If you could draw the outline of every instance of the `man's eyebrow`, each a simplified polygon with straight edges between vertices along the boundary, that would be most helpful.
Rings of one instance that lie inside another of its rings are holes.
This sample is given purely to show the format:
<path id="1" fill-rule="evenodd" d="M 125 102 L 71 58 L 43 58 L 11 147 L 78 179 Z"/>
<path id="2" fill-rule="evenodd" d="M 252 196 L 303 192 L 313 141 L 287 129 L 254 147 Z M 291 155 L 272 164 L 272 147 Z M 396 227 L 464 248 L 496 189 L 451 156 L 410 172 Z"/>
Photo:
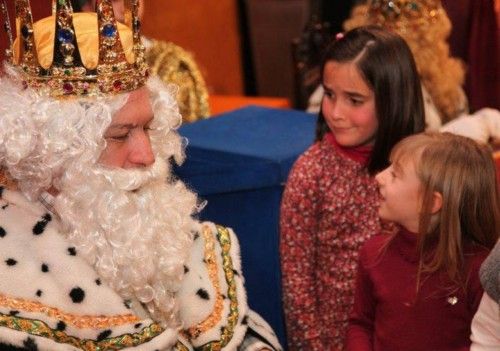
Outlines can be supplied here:
<path id="1" fill-rule="evenodd" d="M 117 130 L 124 129 L 133 129 L 139 126 L 138 125 L 137 123 L 118 123 L 113 125 L 113 124 L 109 126 L 108 130 L 112 130 L 119 129 Z M 146 126 L 150 124 L 154 119 L 154 115 L 152 115 L 144 125 Z"/>
<path id="2" fill-rule="evenodd" d="M 120 129 L 132 129 L 138 126 L 135 124 L 129 123 L 125 123 L 127 124 L 121 124 L 111 125 L 109 128 L 109 130 Z"/>

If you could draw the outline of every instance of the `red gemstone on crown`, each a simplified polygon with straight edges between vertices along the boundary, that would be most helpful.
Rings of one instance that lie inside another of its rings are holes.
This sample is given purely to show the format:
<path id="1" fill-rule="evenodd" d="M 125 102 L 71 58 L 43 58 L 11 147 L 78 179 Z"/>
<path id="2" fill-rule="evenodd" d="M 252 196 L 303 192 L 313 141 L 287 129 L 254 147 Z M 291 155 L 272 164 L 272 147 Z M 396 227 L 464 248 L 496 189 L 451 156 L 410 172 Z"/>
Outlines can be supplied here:
<path id="1" fill-rule="evenodd" d="M 119 80 L 115 80 L 113 83 L 113 88 L 118 91 L 120 91 L 122 87 L 122 82 Z"/>
<path id="2" fill-rule="evenodd" d="M 72 84 L 68 82 L 65 82 L 63 85 L 63 90 L 65 94 L 71 94 L 73 92 L 74 88 Z"/>

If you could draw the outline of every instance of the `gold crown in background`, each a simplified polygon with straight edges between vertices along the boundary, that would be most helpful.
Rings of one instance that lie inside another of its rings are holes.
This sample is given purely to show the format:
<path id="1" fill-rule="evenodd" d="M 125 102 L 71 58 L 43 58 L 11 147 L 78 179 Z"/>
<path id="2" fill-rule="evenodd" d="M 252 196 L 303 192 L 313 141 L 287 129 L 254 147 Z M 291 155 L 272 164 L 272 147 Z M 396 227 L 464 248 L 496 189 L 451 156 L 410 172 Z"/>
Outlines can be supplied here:
<path id="1" fill-rule="evenodd" d="M 393 29 L 399 31 L 411 30 L 416 29 L 420 26 L 429 24 L 435 21 L 438 12 L 443 10 L 441 4 L 440 0 L 368 0 L 368 15 L 370 23 L 380 25 L 386 28 Z"/>
<path id="2" fill-rule="evenodd" d="M 30 0 L 15 0 L 16 31 L 17 35 L 16 39 L 12 40 L 12 32 L 5 2 L 0 3 L 5 20 L 5 27 L 10 44 L 6 53 L 7 61 L 21 73 L 24 84 L 54 97 L 75 96 L 91 96 L 118 93 L 134 90 L 145 84 L 148 74 L 148 68 L 144 55 L 145 49 L 140 40 L 140 22 L 138 16 L 138 0 L 124 0 L 125 14 L 125 24 L 118 23 L 115 19 L 111 0 L 98 0 L 96 4 L 96 13 L 74 13 L 69 0 L 53 0 L 52 16 L 33 23 Z"/>

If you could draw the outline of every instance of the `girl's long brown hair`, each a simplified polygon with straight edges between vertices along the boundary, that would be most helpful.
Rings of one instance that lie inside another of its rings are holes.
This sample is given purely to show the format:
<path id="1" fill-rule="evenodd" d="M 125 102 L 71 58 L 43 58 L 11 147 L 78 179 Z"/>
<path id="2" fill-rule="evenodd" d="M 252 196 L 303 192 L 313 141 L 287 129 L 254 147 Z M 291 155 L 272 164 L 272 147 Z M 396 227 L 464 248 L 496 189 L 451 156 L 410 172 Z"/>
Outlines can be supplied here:
<path id="1" fill-rule="evenodd" d="M 394 161 L 404 159 L 409 160 L 414 159 L 416 173 L 422 184 L 422 204 L 419 224 L 420 268 L 418 274 L 418 282 L 422 274 L 445 270 L 451 281 L 463 287 L 467 278 L 464 274 L 464 243 L 469 242 L 491 249 L 497 241 L 500 231 L 500 205 L 498 185 L 496 178 L 496 170 L 491 149 L 485 145 L 481 145 L 470 139 L 447 133 L 424 133 L 408 137 L 396 145 L 390 157 Z M 432 210 L 435 191 L 442 195 L 442 206 L 439 212 L 433 216 Z M 434 251 L 427 249 L 437 241 Z"/>
<path id="2" fill-rule="evenodd" d="M 424 106 L 420 81 L 415 62 L 409 47 L 400 36 L 376 26 L 359 27 L 348 32 L 340 39 L 333 40 L 325 51 L 322 66 L 322 74 L 327 63 L 332 61 L 340 63 L 346 63 L 353 62 L 366 83 L 374 93 L 376 114 L 378 121 L 378 127 L 375 136 L 375 143 L 367 164 L 368 172 L 372 175 L 388 166 L 391 149 L 397 142 L 409 135 L 423 131 L 425 126 Z M 319 112 L 316 133 L 316 140 L 321 140 L 329 129 L 322 111 Z"/>

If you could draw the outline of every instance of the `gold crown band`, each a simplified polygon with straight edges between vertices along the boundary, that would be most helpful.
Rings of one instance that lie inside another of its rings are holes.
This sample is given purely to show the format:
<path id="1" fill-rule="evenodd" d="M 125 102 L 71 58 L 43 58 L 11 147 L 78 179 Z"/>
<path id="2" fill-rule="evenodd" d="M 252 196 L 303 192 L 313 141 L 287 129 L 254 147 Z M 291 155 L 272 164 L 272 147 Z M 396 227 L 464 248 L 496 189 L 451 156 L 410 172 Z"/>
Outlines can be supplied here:
<path id="1" fill-rule="evenodd" d="M 111 0 L 98 0 L 96 4 L 96 13 L 82 13 L 74 14 L 69 0 L 58 0 L 53 2 L 53 16 L 33 23 L 31 8 L 29 0 L 15 0 L 16 24 L 17 39 L 12 43 L 12 35 L 5 5 L 2 2 L 2 12 L 5 18 L 5 26 L 10 42 L 10 47 L 7 52 L 7 58 L 11 64 L 21 72 L 24 85 L 54 97 L 77 96 L 89 96 L 118 93 L 134 90 L 145 84 L 148 74 L 148 68 L 145 58 L 145 49 L 140 40 L 140 22 L 138 18 L 138 0 L 124 0 L 125 16 L 125 25 L 118 23 L 115 19 Z M 97 50 L 85 49 L 92 55 L 97 55 L 95 66 L 85 64 L 80 49 L 81 45 L 80 41 L 97 41 Z M 40 65 L 39 56 L 48 55 L 42 46 L 41 41 L 36 39 L 37 33 L 39 37 L 50 36 L 52 40 L 42 42 L 47 46 L 52 45 L 51 58 L 44 57 L 44 62 L 51 62 L 47 65 Z M 132 53 L 126 56 L 121 38 L 121 34 L 131 37 L 126 49 Z M 85 29 L 85 35 L 79 33 L 79 27 Z M 77 22 L 84 23 L 76 27 Z"/>
<path id="2" fill-rule="evenodd" d="M 387 28 L 398 30 L 399 32 L 408 30 L 417 29 L 418 26 L 428 24 L 434 21 L 439 10 L 442 10 L 440 0 L 369 0 L 368 15 L 370 19 L 370 23 L 381 25 Z"/>

